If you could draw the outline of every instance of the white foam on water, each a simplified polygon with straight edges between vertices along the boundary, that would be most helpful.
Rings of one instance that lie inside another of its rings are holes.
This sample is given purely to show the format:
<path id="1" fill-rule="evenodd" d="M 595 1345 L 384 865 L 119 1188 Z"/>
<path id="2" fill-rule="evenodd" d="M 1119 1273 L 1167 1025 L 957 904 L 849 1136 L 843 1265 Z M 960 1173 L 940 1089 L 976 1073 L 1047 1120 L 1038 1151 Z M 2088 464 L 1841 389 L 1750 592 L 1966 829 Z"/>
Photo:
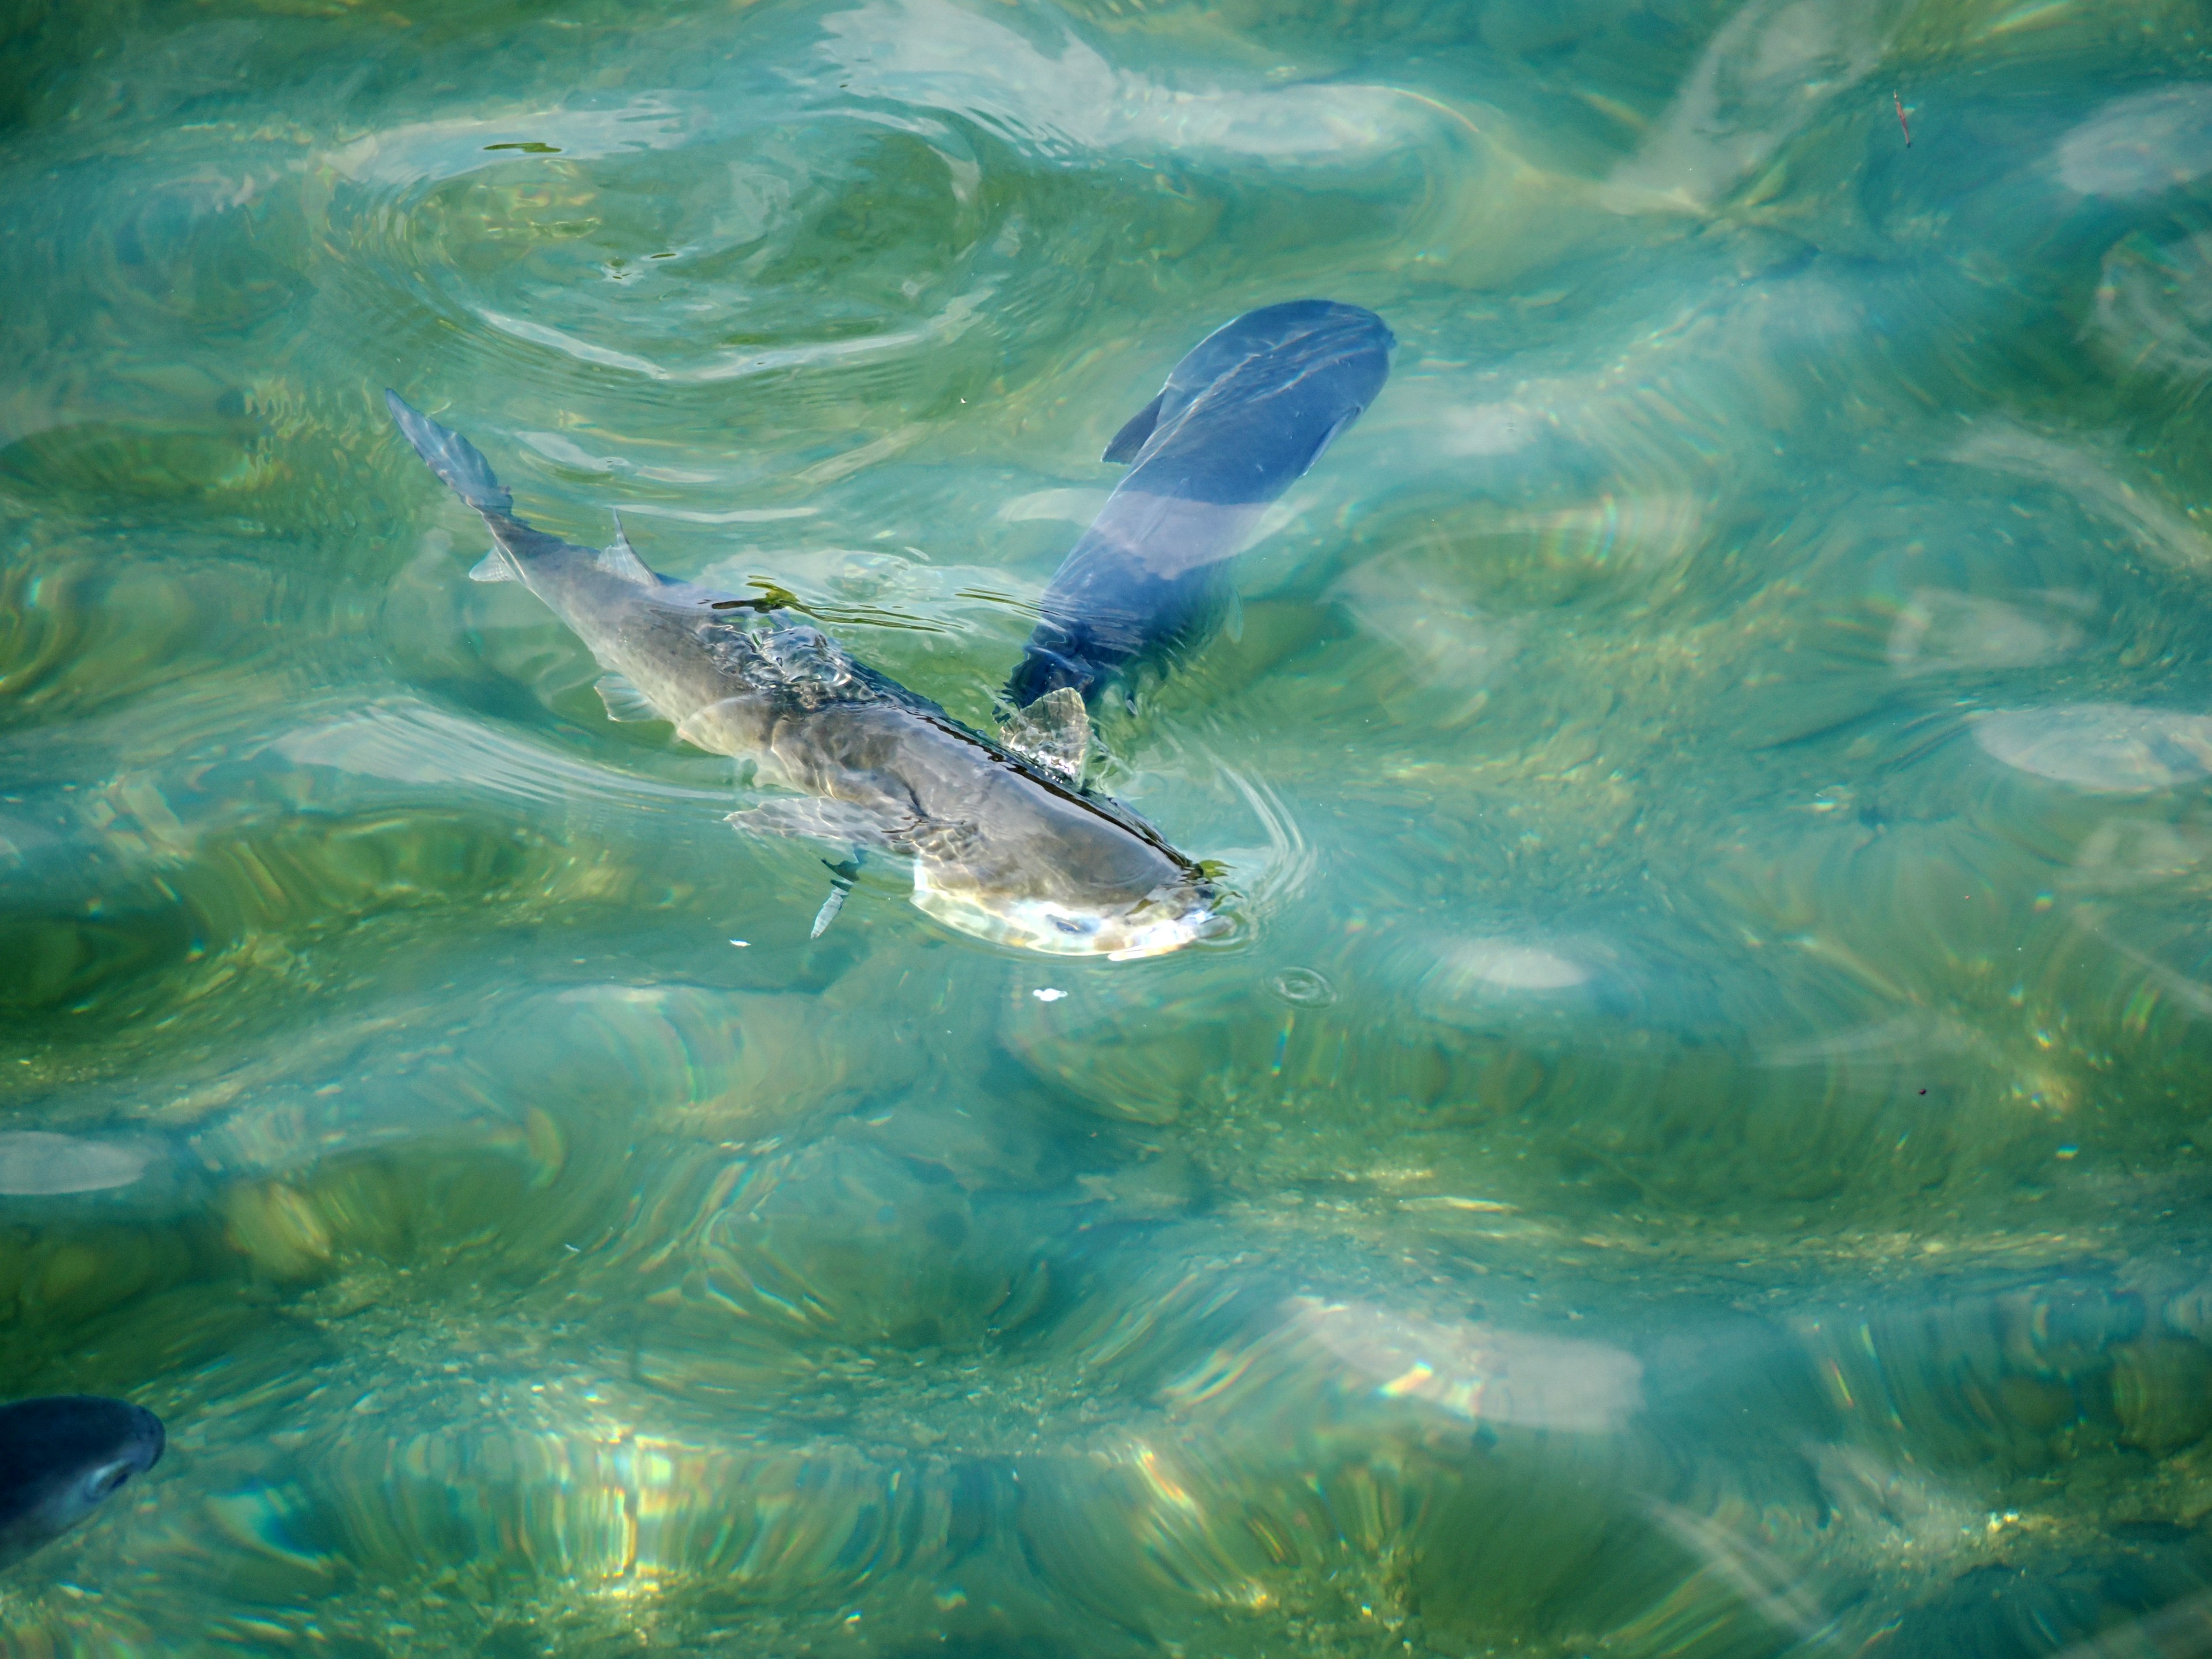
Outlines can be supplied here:
<path id="1" fill-rule="evenodd" d="M 1120 69 L 1071 31 L 1050 52 L 1004 23 L 943 0 L 872 0 L 825 20 L 823 51 L 851 94 L 957 112 L 1046 155 L 1098 153 L 1146 155 L 1206 151 L 1255 158 L 1309 161 L 1358 158 L 1415 143 L 1435 118 L 1421 101 L 1389 87 L 1356 83 L 1297 84 L 1259 89 L 1217 85 L 1170 86 L 1136 70 Z"/>
<path id="2" fill-rule="evenodd" d="M 2160 193 L 2212 172 L 2212 83 L 2193 82 L 2160 88 L 2114 100 L 2060 140 L 2054 155 L 2057 174 L 2065 187 L 2079 195 L 2124 198 Z"/>
<path id="3" fill-rule="evenodd" d="M 1303 1297 L 1295 1302 L 1294 1323 L 1330 1352 L 1375 1382 L 1376 1392 L 1389 1398 L 1423 1401 L 1466 1419 L 1583 1433 L 1616 1432 L 1643 1405 L 1642 1364 L 1631 1352 L 1605 1344 L 1519 1332 L 1468 1321 L 1438 1321 L 1404 1315 L 1367 1303 L 1326 1304 Z"/>
<path id="4" fill-rule="evenodd" d="M 356 183 L 404 188 L 433 179 L 447 179 L 520 160 L 524 151 L 495 145 L 547 144 L 571 162 L 635 150 L 675 148 L 687 138 L 683 116 L 671 103 L 649 95 L 611 110 L 538 109 L 492 117 L 449 119 L 404 125 L 367 136 L 320 158 L 331 171 Z"/>
<path id="5" fill-rule="evenodd" d="M 1432 980 L 1438 987 L 1470 990 L 1486 988 L 1509 992 L 1547 992 L 1567 989 L 1585 983 L 1593 975 L 1589 966 L 1540 945 L 1500 939 L 1479 939 L 1464 941 L 1447 952 Z"/>
<path id="6" fill-rule="evenodd" d="M 116 1189 L 134 1184 L 143 1177 L 152 1157 L 143 1148 L 41 1131 L 0 1132 L 0 1196 L 49 1196 Z"/>
<path id="7" fill-rule="evenodd" d="M 2169 788 L 2212 776 L 2212 716 L 2118 703 L 2094 702 L 2047 708 L 1997 711 L 1976 719 L 1972 728 L 1976 743 L 1987 754 L 2016 770 L 2094 793 L 2141 793 Z"/>
<path id="8" fill-rule="evenodd" d="M 283 734 L 270 746 L 289 761 L 391 781 L 489 791 L 549 803 L 584 797 L 641 806 L 693 801 L 726 808 L 726 793 L 684 787 L 581 763 L 535 747 L 509 734 L 423 703 L 396 699 L 366 706 L 356 713 Z"/>

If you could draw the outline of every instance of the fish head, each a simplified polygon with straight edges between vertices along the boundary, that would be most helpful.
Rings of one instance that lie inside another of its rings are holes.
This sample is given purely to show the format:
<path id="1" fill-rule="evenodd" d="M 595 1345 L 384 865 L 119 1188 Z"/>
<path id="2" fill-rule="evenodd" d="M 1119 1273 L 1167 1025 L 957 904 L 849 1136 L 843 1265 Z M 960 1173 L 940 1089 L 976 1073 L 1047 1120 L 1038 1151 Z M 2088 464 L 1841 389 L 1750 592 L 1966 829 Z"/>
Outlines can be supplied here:
<path id="1" fill-rule="evenodd" d="M 886 841 L 912 860 L 913 899 L 918 908 L 956 931 L 997 944 L 1046 954 L 1130 959 L 1160 955 L 1229 930 L 1222 890 L 1208 869 L 1176 851 L 1157 830 L 1124 805 L 1078 783 L 1060 766 L 1031 759 L 947 721 L 933 720 L 916 731 L 938 741 L 908 744 L 900 756 L 904 783 L 924 811 L 890 828 Z"/>
<path id="2" fill-rule="evenodd" d="M 1000 945 L 1054 956 L 1088 956 L 1123 962 L 1164 955 L 1226 930 L 1222 890 L 1194 868 L 1170 868 L 1160 880 L 1146 889 L 1081 879 L 1079 866 L 1041 869 L 1028 876 L 988 866 L 979 860 L 922 857 L 915 860 L 913 898 L 917 907 L 957 931 Z"/>
<path id="3" fill-rule="evenodd" d="M 167 1440 L 161 1421 L 147 1409 L 124 1401 L 87 1395 L 32 1399 L 0 1406 L 0 1565 L 22 1558 L 80 1523 L 137 1475 L 151 1468 L 161 1457 Z"/>

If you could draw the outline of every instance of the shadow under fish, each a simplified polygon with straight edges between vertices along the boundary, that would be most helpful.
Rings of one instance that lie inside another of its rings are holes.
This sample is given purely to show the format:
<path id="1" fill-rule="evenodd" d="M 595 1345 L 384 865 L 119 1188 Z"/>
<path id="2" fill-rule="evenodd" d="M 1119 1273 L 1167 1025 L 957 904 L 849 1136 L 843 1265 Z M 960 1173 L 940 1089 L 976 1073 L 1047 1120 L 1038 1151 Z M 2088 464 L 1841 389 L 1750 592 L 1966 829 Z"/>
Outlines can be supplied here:
<path id="1" fill-rule="evenodd" d="M 739 830 L 809 840 L 847 851 L 815 931 L 827 925 L 865 854 L 894 854 L 909 860 L 917 907 L 959 931 L 998 943 L 1054 954 L 1137 958 L 1172 951 L 1217 929 L 1221 896 L 1202 871 L 1135 814 L 1062 772 L 961 725 L 935 704 L 859 662 L 819 629 L 780 612 L 772 599 L 740 597 L 668 580 L 647 568 L 623 537 L 600 553 L 536 530 L 514 515 L 512 496 L 471 442 L 386 392 L 393 420 L 431 470 L 483 517 L 495 544 L 472 578 L 522 583 L 580 638 L 608 673 L 598 689 L 616 720 L 667 720 L 695 747 L 757 763 L 760 780 L 794 792 L 729 815 Z"/>
<path id="2" fill-rule="evenodd" d="M 1043 701 L 1071 690 L 1091 708 L 1110 690 L 1128 696 L 1145 671 L 1164 672 L 1213 635 L 1231 606 L 1230 570 L 1269 508 L 1364 410 L 1387 381 L 1396 338 L 1377 315 L 1358 306 L 1306 299 L 1252 310 L 1214 331 L 1176 363 L 1162 391 L 1115 435 L 1102 459 L 1132 466 L 1046 588 L 1040 618 L 1004 691 L 1018 743 Z M 1065 727 L 1065 714 L 1045 723 Z"/>

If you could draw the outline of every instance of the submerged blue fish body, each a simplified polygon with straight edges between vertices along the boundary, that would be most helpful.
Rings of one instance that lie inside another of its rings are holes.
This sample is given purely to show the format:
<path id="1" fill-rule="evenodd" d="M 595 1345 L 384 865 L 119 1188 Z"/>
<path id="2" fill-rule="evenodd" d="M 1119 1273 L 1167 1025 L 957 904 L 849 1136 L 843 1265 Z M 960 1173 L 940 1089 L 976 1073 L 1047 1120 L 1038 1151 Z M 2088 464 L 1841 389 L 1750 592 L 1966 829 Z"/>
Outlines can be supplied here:
<path id="1" fill-rule="evenodd" d="M 1073 688 L 1090 703 L 1147 666 L 1162 667 L 1203 642 L 1218 625 L 1229 596 L 1229 570 L 1265 513 L 1370 404 L 1387 380 L 1395 337 L 1376 313 L 1352 305 L 1308 299 L 1249 311 L 1209 336 L 1176 365 L 1161 392 L 1115 435 L 1103 459 L 1133 465 L 1048 586 L 1039 620 L 1005 693 L 1017 709 L 1061 688 Z"/>
<path id="2" fill-rule="evenodd" d="M 19 1561 L 84 1520 L 135 1476 L 150 1468 L 161 1456 L 167 1443 L 163 1425 L 151 1412 L 124 1401 L 88 1395 L 33 1399 L 0 1405 L 0 1568 Z"/>

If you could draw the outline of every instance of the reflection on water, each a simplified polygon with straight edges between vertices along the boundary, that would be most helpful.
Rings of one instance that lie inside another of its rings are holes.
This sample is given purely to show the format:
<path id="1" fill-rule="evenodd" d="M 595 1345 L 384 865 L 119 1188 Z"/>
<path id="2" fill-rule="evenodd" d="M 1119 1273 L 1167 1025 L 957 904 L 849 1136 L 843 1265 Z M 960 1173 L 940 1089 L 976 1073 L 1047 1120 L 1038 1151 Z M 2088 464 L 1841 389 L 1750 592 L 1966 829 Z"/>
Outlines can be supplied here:
<path id="1" fill-rule="evenodd" d="M 0 180 L 9 252 L 0 465 L 0 1394 L 127 1394 L 167 1419 L 171 1453 L 125 1503 L 0 1580 L 0 1654 L 1135 1654 L 2180 1655 L 2212 1641 L 2212 1252 L 2203 1105 L 2212 1056 L 2212 679 L 2203 384 L 2212 368 L 2212 106 L 2191 7 L 1740 1 L 1248 8 L 791 0 L 736 9 L 216 4 L 44 9 L 0 39 Z M 617 510 L 656 569 L 791 592 L 859 656 L 979 726 L 1115 471 L 1094 459 L 1189 345 L 1244 308 L 1310 295 L 1373 307 L 1401 343 L 1387 390 L 1256 527 L 1233 626 L 1132 708 L 1103 710 L 1098 780 L 1237 890 L 1237 939 L 1144 963 L 1015 957 L 934 930 L 870 872 L 819 940 L 816 853 L 729 833 L 747 778 L 600 704 L 596 663 L 526 594 L 466 580 L 483 535 L 389 430 L 383 387 L 458 411 L 554 532 L 596 547 Z"/>

